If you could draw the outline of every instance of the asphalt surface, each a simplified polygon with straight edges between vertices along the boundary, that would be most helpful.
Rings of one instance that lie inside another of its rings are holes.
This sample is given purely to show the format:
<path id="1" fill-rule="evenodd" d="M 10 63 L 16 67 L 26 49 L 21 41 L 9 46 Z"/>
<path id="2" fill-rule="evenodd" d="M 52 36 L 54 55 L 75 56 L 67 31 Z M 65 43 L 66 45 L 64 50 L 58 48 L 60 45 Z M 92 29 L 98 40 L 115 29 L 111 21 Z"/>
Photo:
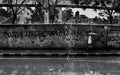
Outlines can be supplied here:
<path id="1" fill-rule="evenodd" d="M 81 58 L 83 57 L 79 58 L 68 58 L 70 57 L 64 58 L 26 58 L 28 57 L 24 58 L 18 58 L 12 57 L 14 58 L 0 58 L 0 75 L 119 75 L 120 73 L 120 58 L 118 57 L 91 57 Z"/>
<path id="2" fill-rule="evenodd" d="M 48 49 L 50 50 L 44 49 L 31 49 L 33 50 L 25 49 L 26 50 L 22 49 L 15 49 L 11 50 L 7 49 L 5 50 L 1 49 L 0 52 L 0 54 L 66 54 L 70 53 L 77 54 L 87 54 L 85 53 L 93 54 L 120 54 L 120 49 Z"/>

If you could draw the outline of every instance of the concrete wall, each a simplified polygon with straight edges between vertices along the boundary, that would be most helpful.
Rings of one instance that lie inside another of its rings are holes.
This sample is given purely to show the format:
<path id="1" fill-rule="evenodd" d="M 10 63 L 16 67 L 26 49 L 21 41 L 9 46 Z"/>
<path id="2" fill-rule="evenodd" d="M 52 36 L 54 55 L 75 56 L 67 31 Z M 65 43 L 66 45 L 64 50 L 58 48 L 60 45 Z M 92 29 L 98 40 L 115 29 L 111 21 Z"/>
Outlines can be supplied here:
<path id="1" fill-rule="evenodd" d="M 0 25 L 0 47 L 20 47 L 31 48 L 29 47 L 36 48 L 51 48 L 49 47 L 62 48 L 60 47 L 65 48 L 71 47 L 78 48 L 86 48 L 88 45 L 88 38 L 90 31 L 91 33 L 91 29 L 90 25 L 78 25 L 60 24 L 46 24 L 42 25 L 42 24 L 40 25 Z M 104 26 L 105 25 L 97 26 L 99 25 L 94 25 L 92 28 L 96 35 L 94 35 L 92 41 L 93 39 L 93 46 L 97 48 L 102 48 L 106 46 L 106 45 L 112 47 L 120 47 L 120 26 L 108 26 L 108 31 L 105 31 Z"/>

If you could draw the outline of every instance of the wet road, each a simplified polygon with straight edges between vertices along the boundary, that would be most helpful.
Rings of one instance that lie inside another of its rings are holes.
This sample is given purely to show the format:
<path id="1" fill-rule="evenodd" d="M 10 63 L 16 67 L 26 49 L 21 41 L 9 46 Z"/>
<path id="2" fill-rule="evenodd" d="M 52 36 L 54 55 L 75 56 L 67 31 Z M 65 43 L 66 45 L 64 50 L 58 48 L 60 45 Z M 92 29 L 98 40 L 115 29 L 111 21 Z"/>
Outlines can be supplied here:
<path id="1" fill-rule="evenodd" d="M 94 57 L 90 58 L 92 57 L 89 57 L 85 58 L 0 58 L 0 75 L 119 75 L 120 73 L 120 58 L 118 57 Z"/>
<path id="2" fill-rule="evenodd" d="M 69 49 L 71 50 L 67 49 L 69 50 L 63 49 L 64 50 L 60 49 L 59 50 L 55 49 L 49 49 L 51 50 L 43 49 L 45 50 L 38 49 L 26 50 L 28 49 L 24 50 L 25 49 L 18 50 L 20 49 L 16 50 L 18 49 L 10 50 L 9 49 L 3 50 L 1 49 L 0 51 L 0 55 L 5 54 L 65 54 L 69 53 L 76 54 L 87 54 L 85 53 L 94 54 L 120 54 L 120 50 L 118 49 L 114 49 L 104 50 L 106 49 L 102 50 L 103 49 L 99 50 L 95 49 L 94 50 L 90 49 L 92 50 L 82 49 Z"/>

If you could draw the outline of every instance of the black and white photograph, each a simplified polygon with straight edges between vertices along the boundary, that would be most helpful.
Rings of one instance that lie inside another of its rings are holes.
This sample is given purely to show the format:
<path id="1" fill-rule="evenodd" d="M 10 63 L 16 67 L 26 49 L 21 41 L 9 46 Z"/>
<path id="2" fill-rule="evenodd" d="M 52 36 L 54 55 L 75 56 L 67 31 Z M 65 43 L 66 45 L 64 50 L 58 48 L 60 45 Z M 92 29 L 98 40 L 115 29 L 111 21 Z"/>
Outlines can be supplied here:
<path id="1" fill-rule="evenodd" d="M 119 75 L 120 73 L 120 0 L 0 0 L 0 75 Z"/>

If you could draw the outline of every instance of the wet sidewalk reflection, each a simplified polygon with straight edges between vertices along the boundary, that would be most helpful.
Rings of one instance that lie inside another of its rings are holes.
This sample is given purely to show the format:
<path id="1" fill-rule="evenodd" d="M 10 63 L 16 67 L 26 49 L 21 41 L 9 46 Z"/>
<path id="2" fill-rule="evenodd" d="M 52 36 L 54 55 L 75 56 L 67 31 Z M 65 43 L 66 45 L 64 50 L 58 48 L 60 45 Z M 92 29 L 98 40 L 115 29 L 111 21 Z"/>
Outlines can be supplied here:
<path id="1" fill-rule="evenodd" d="M 120 61 L 119 57 L 97 57 L 91 58 L 87 57 L 89 58 L 1 58 L 0 61 L 0 75 L 119 75 L 120 71 Z"/>

